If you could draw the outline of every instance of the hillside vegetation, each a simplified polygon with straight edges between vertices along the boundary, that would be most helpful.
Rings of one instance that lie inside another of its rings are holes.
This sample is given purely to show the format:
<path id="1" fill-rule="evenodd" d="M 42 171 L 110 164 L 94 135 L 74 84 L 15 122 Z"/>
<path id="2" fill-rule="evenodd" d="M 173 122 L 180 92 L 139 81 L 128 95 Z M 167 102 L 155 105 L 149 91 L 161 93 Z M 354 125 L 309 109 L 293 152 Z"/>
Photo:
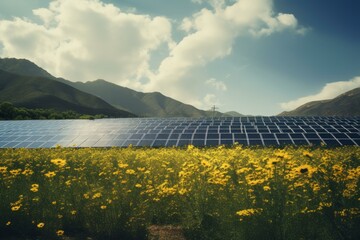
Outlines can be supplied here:
<path id="1" fill-rule="evenodd" d="M 73 111 L 82 114 L 89 114 L 91 115 L 102 114 L 114 117 L 133 117 L 135 115 L 125 111 L 117 109 L 99 98 L 80 91 L 72 87 L 54 80 L 42 77 L 35 77 L 19 75 L 0 70 L 0 102 L 10 102 L 16 106 L 34 109 L 38 108 L 47 109 L 54 109 L 58 111 Z"/>
<path id="2" fill-rule="evenodd" d="M 360 87 L 352 90 L 338 96 L 336 98 L 327 100 L 310 102 L 303 105 L 292 111 L 286 112 L 281 113 L 280 116 L 346 116 L 344 117 L 353 116 L 360 116 Z"/>

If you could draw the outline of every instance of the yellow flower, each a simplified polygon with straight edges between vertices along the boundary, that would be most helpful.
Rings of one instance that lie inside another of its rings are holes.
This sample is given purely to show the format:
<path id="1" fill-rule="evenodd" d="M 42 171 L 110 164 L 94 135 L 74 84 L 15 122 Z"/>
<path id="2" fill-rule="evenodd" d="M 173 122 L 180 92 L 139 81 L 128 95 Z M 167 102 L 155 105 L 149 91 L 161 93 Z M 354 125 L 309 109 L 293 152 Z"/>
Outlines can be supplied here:
<path id="1" fill-rule="evenodd" d="M 239 169 L 235 172 L 238 174 L 246 173 L 247 172 L 251 170 L 250 168 L 243 168 Z"/>
<path id="2" fill-rule="evenodd" d="M 83 196 L 85 199 L 89 199 L 90 195 L 89 197 L 89 194 L 85 194 L 87 193 L 83 194 Z"/>
<path id="3" fill-rule="evenodd" d="M 135 187 L 137 188 L 141 188 L 143 186 L 140 184 L 136 184 Z"/>
<path id="4" fill-rule="evenodd" d="M 37 224 L 38 229 L 39 228 L 43 228 L 45 224 L 42 222 L 41 222 Z"/>
<path id="5" fill-rule="evenodd" d="M 202 166 L 206 167 L 210 167 L 211 166 L 210 162 L 206 160 L 202 160 L 201 163 Z"/>
<path id="6" fill-rule="evenodd" d="M 189 146 L 188 144 L 187 150 L 190 151 L 194 149 L 195 147 L 194 146 L 190 144 Z"/>
<path id="7" fill-rule="evenodd" d="M 59 230 L 56 232 L 57 236 L 63 236 L 64 235 L 64 231 L 63 230 Z"/>
<path id="8" fill-rule="evenodd" d="M 51 160 L 51 164 L 52 163 L 61 168 L 65 166 L 66 164 L 66 160 L 61 159 L 57 158 L 59 159 L 55 159 Z"/>
<path id="9" fill-rule="evenodd" d="M 56 205 L 58 203 L 56 201 L 52 201 L 52 205 Z"/>
<path id="10" fill-rule="evenodd" d="M 29 176 L 33 174 L 34 172 L 32 170 L 28 169 L 25 170 L 21 173 L 26 176 Z"/>
<path id="11" fill-rule="evenodd" d="M 108 207 L 106 205 L 103 205 L 99 207 L 104 210 L 105 209 Z"/>
<path id="12" fill-rule="evenodd" d="M 1 166 L 0 169 L 0 173 L 5 173 L 7 171 L 7 167 L 3 166 Z"/>
<path id="13" fill-rule="evenodd" d="M 303 156 L 311 158 L 313 155 L 313 154 L 308 151 L 304 151 L 303 154 Z"/>
<path id="14" fill-rule="evenodd" d="M 183 188 L 178 191 L 180 195 L 184 195 L 187 191 L 187 190 Z"/>
<path id="15" fill-rule="evenodd" d="M 10 209 L 13 211 L 18 211 L 21 207 L 21 205 L 16 205 L 18 206 L 14 206 Z"/>
<path id="16" fill-rule="evenodd" d="M 35 188 L 33 187 L 29 190 L 33 192 L 38 192 L 38 188 Z"/>
<path id="17" fill-rule="evenodd" d="M 313 174 L 313 173 L 317 171 L 317 168 L 311 166 L 307 164 L 306 164 L 299 166 L 294 169 L 295 173 L 297 173 L 299 175 L 307 175 L 311 177 Z"/>
<path id="18" fill-rule="evenodd" d="M 230 168 L 230 165 L 227 163 L 223 163 L 220 168 L 221 169 L 226 170 Z"/>
<path id="19" fill-rule="evenodd" d="M 126 172 L 126 174 L 133 175 L 135 174 L 135 171 L 132 169 L 127 169 Z"/>
<path id="20" fill-rule="evenodd" d="M 100 198 L 102 195 L 101 193 L 97 193 L 93 195 L 92 199 Z"/>
<path id="21" fill-rule="evenodd" d="M 55 176 L 57 174 L 55 172 L 51 171 L 47 172 L 49 173 L 44 174 L 46 177 L 51 178 Z"/>
<path id="22" fill-rule="evenodd" d="M 15 176 L 20 174 L 22 170 L 20 169 L 15 169 L 8 171 L 13 175 Z"/>
<path id="23" fill-rule="evenodd" d="M 11 225 L 11 221 L 9 221 L 6 223 L 6 227 L 7 226 Z"/>
<path id="24" fill-rule="evenodd" d="M 268 191 L 272 189 L 268 186 L 265 186 L 263 187 L 264 191 Z"/>
<path id="25" fill-rule="evenodd" d="M 119 163 L 119 165 L 118 163 L 119 168 L 127 168 L 128 166 L 128 164 Z"/>
<path id="26" fill-rule="evenodd" d="M 262 209 L 254 209 L 250 208 L 252 209 L 247 209 L 241 210 L 235 213 L 239 216 L 243 216 L 241 217 L 247 216 L 251 216 L 262 212 Z"/>
<path id="27" fill-rule="evenodd" d="M 269 164 L 274 165 L 275 165 L 280 161 L 276 158 L 270 158 L 269 160 Z"/>
<path id="28" fill-rule="evenodd" d="M 72 210 L 71 213 L 73 215 L 74 215 L 78 212 L 76 210 Z"/>

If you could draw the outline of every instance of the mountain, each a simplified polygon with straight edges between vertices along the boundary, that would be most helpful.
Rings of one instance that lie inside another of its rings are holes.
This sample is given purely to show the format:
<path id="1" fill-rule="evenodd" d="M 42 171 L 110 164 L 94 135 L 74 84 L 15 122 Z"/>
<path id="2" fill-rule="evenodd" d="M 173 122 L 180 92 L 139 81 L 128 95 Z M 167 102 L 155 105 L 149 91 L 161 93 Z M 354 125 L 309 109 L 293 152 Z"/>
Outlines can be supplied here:
<path id="1" fill-rule="evenodd" d="M 225 112 L 224 114 L 231 117 L 241 117 L 246 116 L 235 111 L 228 111 L 230 112 Z"/>
<path id="2" fill-rule="evenodd" d="M 5 59 L 0 59 L 0 69 L 17 74 L 32 76 L 39 76 L 49 78 L 71 86 L 79 90 L 96 96 L 104 100 L 115 107 L 122 110 L 131 112 L 139 116 L 154 117 L 204 117 L 237 116 L 242 115 L 235 112 L 225 113 L 200 110 L 190 105 L 181 102 L 166 96 L 158 92 L 144 93 L 140 92 L 108 82 L 104 80 L 97 80 L 84 83 L 80 82 L 74 82 L 61 78 L 56 78 L 44 70 L 33 63 L 25 59 L 3 58 Z"/>
<path id="3" fill-rule="evenodd" d="M 90 81 L 85 83 L 79 82 L 73 82 L 67 81 L 68 84 L 82 91 L 90 93 L 103 99 L 117 108 L 132 112 L 139 116 L 150 117 L 209 117 L 213 115 L 213 111 L 208 111 L 200 110 L 190 105 L 181 102 L 166 96 L 158 92 L 144 93 L 140 92 L 108 82 L 104 80 L 97 80 L 95 81 Z M 215 116 L 223 116 L 225 115 L 219 112 L 215 112 Z"/>
<path id="4" fill-rule="evenodd" d="M 26 59 L 6 58 L 0 58 L 0 69 L 10 73 L 27 76 L 42 77 L 53 79 L 55 79 L 56 78 L 49 73 L 32 62 Z"/>
<path id="5" fill-rule="evenodd" d="M 133 117 L 136 115 L 115 108 L 101 99 L 86 93 L 80 91 L 70 86 L 55 80 L 43 77 L 19 75 L 0 70 L 0 102 L 10 102 L 17 106 L 29 108 L 36 108 L 53 109 L 61 111 L 73 110 L 74 111 L 83 114 L 92 114 L 90 115 L 103 114 L 113 117 Z"/>
<path id="6" fill-rule="evenodd" d="M 334 99 L 310 102 L 303 105 L 292 111 L 284 112 L 278 115 L 283 116 L 360 116 L 360 88 L 357 88 L 340 95 Z"/>

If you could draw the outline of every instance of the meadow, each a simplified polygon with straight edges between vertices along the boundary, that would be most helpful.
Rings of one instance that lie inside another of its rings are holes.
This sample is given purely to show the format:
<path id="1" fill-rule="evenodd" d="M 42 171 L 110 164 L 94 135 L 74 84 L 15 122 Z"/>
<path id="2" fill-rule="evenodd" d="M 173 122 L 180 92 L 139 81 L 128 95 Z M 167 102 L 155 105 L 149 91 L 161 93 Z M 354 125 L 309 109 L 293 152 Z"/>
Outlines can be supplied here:
<path id="1" fill-rule="evenodd" d="M 87 239 L 147 239 L 147 229 L 151 226 L 172 226 L 181 228 L 187 239 L 332 239 L 360 239 L 360 208 L 359 203 L 360 147 L 327 148 L 323 146 L 315 147 L 298 147 L 290 146 L 282 148 L 246 147 L 236 145 L 232 147 L 198 148 L 191 146 L 184 148 L 138 148 L 82 149 L 70 148 L 38 149 L 0 149 L 0 239 L 6 239 L 12 236 L 21 239 Z"/>

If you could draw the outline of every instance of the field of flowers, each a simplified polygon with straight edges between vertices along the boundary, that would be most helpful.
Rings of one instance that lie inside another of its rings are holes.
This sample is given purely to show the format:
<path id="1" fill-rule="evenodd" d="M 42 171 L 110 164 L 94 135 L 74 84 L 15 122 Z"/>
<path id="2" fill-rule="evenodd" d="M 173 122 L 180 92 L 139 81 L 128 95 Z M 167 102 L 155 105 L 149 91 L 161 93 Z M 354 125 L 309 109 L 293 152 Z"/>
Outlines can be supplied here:
<path id="1" fill-rule="evenodd" d="M 187 239 L 356 239 L 360 239 L 360 208 L 359 204 L 360 148 L 356 147 L 324 148 L 326 147 L 245 148 L 241 146 L 210 148 L 196 148 L 190 146 L 186 148 L 143 148 L 81 149 L 67 148 L 45 149 L 0 149 L 0 239 L 16 236 L 21 239 L 66 239 L 70 236 L 79 239 L 147 239 L 147 228 L 152 225 L 161 226 L 170 225 L 181 228 Z"/>

